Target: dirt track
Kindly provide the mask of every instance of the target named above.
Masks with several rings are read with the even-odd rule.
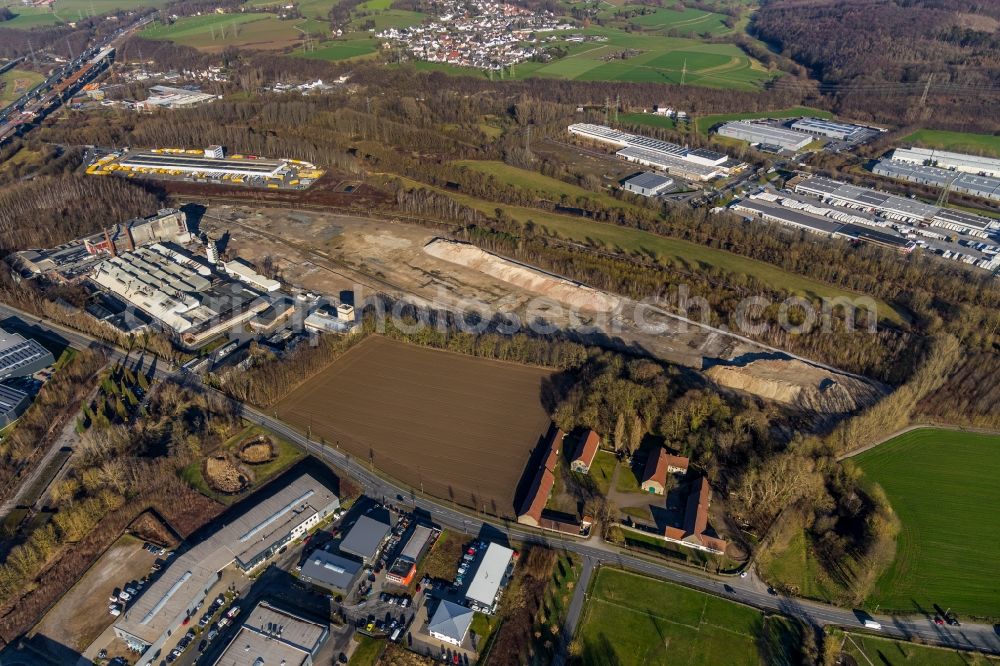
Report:
[[[279,418],[311,431],[313,439],[323,438],[329,446],[338,444],[364,465],[372,456],[376,467],[424,492],[498,515],[513,516],[514,494],[529,456],[550,423],[541,399],[551,373],[545,369],[498,362],[410,345],[375,336],[364,341],[329,368],[300,387],[277,406]]]

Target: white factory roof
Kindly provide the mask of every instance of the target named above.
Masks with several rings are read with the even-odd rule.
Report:
[[[114,628],[152,645],[164,632],[173,628],[180,615],[195,602],[214,581],[219,571],[238,558],[250,558],[312,515],[338,500],[332,491],[308,474],[304,474],[287,483],[283,488],[225,524],[213,534],[176,558],[117,621]]]
[[[280,290],[280,282],[266,277],[258,273],[252,268],[246,264],[238,260],[234,260],[224,264],[224,268],[230,275],[259,289],[270,292]]]
[[[989,175],[1000,176],[1000,159],[938,150],[919,148],[899,148],[894,150],[891,156],[892,160],[921,164],[932,162],[939,166],[977,174],[984,173]]]
[[[503,581],[508,566],[513,556],[513,550],[495,543],[490,543],[471,581],[466,597],[486,607],[492,607],[496,598],[497,593]]]
[[[682,175],[689,175],[705,180],[710,179],[720,174],[719,167],[708,166],[694,162],[657,150],[630,146],[619,150],[616,155],[623,158],[659,168]]]
[[[747,137],[750,142],[773,144],[797,150],[807,145],[813,141],[813,136],[798,131],[765,123],[753,123],[746,121],[734,121],[726,123],[719,128],[718,133],[723,136],[731,136],[735,138]]]
[[[824,119],[810,117],[806,117],[794,122],[791,127],[794,129],[799,129],[803,131],[814,131],[826,134],[835,134],[848,136],[862,130],[861,126],[839,123]]]

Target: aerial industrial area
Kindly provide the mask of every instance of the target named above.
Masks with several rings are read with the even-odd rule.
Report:
[[[813,80],[820,70],[791,38],[765,40],[774,11],[803,33],[796,12],[824,24],[845,5],[878,15],[892,4],[922,17],[925,0],[827,3],[653,3],[329,1],[280,3],[173,0],[149,8],[80,0],[0,4],[0,187],[0,666],[553,666],[995,664],[1000,655],[997,506],[1000,468],[1000,142],[987,121],[936,115],[932,105],[992,94],[990,86],[918,76],[897,85]],[[963,1],[957,18],[935,4],[936,38],[992,58],[983,9]],[[911,100],[904,114],[887,110],[897,97]],[[882,109],[856,100],[885,92]]]

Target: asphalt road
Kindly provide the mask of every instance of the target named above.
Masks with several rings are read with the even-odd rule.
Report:
[[[629,554],[594,535],[586,540],[540,530],[528,530],[517,524],[467,513],[438,500],[419,495],[412,489],[380,477],[372,468],[335,448],[313,441],[287,424],[247,405],[243,405],[244,417],[277,433],[300,446],[318,458],[338,468],[359,483],[370,497],[405,503],[425,512],[438,524],[466,534],[478,534],[485,529],[505,534],[509,540],[540,544],[573,552],[600,565],[612,565],[703,591],[766,611],[781,613],[818,626],[832,625],[860,629],[864,618],[851,610],[812,601],[772,594],[756,589],[751,578],[721,577],[706,573],[674,568]],[[1000,654],[1000,636],[992,625],[968,624],[959,627],[939,626],[934,623],[932,610],[923,615],[894,616],[876,615],[875,619],[883,625],[879,635],[907,640],[917,639],[935,645]],[[17,317],[36,329],[43,329],[75,346],[108,346],[87,336],[0,304],[0,320]],[[124,357],[122,350],[110,350],[112,357]],[[166,374],[168,369],[160,367],[157,373]]]

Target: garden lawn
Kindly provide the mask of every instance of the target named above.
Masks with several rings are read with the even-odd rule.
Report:
[[[904,434],[859,455],[853,459],[870,481],[881,485],[902,525],[895,561],[878,581],[868,603],[879,603],[882,609],[910,612],[932,610],[935,604],[961,614],[1000,619],[1000,579],[995,575],[1000,568],[1000,521],[995,517],[1000,497],[1000,436],[933,429],[921,429]]]
[[[613,663],[622,666],[651,666],[671,664],[710,665],[760,664],[757,641],[763,632],[763,615],[757,610],[669,583],[619,570],[602,567],[595,576],[578,634],[584,666]]]

